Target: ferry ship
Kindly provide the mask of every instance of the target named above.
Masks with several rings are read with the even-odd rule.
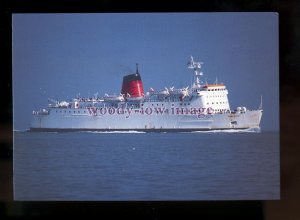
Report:
[[[60,101],[49,99],[49,103],[48,107],[37,111],[33,111],[33,118],[30,129],[32,131],[137,131],[154,132],[185,131],[201,131],[214,130],[259,128],[263,110],[261,101],[260,107],[255,110],[250,110],[245,107],[238,107],[231,111],[228,98],[228,90],[224,84],[213,84],[203,83],[199,78],[204,74],[201,70],[203,63],[194,61],[192,55],[187,67],[193,71],[194,77],[194,81],[191,86],[183,88],[165,88],[162,90],[155,90],[151,88],[145,93],[144,88],[137,64],[135,73],[124,76],[120,95],[110,95],[106,94],[102,97],[84,98],[79,97],[66,101]]]

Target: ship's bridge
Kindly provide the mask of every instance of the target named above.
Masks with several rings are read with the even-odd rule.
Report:
[[[225,85],[223,84],[207,84],[202,86],[198,94],[201,97],[202,105],[203,106],[207,108],[209,107],[213,108],[215,112],[225,112],[231,109],[230,108],[230,107],[227,95],[228,95],[228,90],[227,90]]]
[[[202,90],[211,91],[224,91],[226,90],[226,86],[223,84],[207,84],[201,87],[202,88],[204,89]]]

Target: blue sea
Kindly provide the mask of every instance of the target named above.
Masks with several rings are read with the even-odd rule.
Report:
[[[280,195],[279,152],[279,132],[265,132],[245,131],[172,133],[113,132],[74,132],[58,133],[20,132],[14,131],[14,199],[24,201],[162,201],[235,200],[262,200],[279,199]]]

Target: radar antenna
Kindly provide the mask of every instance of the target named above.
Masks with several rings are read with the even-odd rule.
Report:
[[[200,79],[199,77],[203,75],[203,72],[199,70],[201,70],[201,64],[202,66],[203,62],[195,62],[192,56],[191,55],[190,60],[188,63],[188,67],[189,69],[193,69],[194,70],[194,74],[195,78],[194,81],[193,88],[200,88]]]

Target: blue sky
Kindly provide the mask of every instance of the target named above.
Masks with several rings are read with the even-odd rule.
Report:
[[[91,96],[98,92],[100,96],[106,93],[113,94],[119,94],[123,76],[135,70],[135,63],[139,63],[139,68],[146,91],[151,87],[158,89],[171,86],[180,87],[191,85],[192,73],[186,65],[191,55],[198,61],[204,62],[203,69],[204,74],[202,81],[215,82],[217,76],[218,82],[225,83],[229,91],[229,99],[232,110],[238,106],[245,106],[251,109],[256,109],[259,105],[262,94],[264,111],[261,125],[263,130],[279,130],[279,70],[278,39],[278,15],[273,13],[114,13],[105,13],[101,14],[13,14],[13,93],[14,115],[14,129],[21,130],[29,129],[32,111],[47,107],[49,97],[57,100],[73,98],[79,93],[83,97]]]

